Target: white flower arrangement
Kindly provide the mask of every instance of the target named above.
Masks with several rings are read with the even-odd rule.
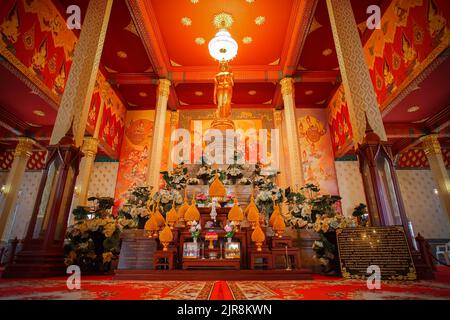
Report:
[[[154,201],[158,201],[163,205],[170,203],[171,203],[174,199],[176,204],[182,204],[183,202],[183,198],[179,192],[178,190],[172,190],[170,191],[165,189],[161,189],[161,190],[154,194]]]
[[[146,207],[135,207],[131,209],[129,213],[130,214],[132,218],[141,217],[143,218],[149,216],[150,212]]]
[[[187,180],[187,184],[190,185],[196,185],[200,184],[200,180],[197,178],[190,178]]]
[[[237,165],[231,165],[227,168],[226,172],[227,176],[233,177],[234,178],[241,177],[242,175],[242,169]]]
[[[247,178],[248,177],[244,177],[240,179],[238,183],[241,185],[251,185],[252,183],[251,179]]]

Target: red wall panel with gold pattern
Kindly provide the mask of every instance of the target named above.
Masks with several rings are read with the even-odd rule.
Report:
[[[76,34],[66,26],[66,22],[51,0],[28,1],[24,0],[2,0],[0,8],[0,53],[12,64],[25,75],[34,78],[30,79],[44,92],[50,93],[50,97],[57,105],[63,92],[71,66],[77,38]],[[124,129],[125,107],[101,72],[99,71],[91,103],[87,126],[87,131],[92,134],[94,130],[101,104],[106,102],[105,111],[109,110],[108,116],[104,117],[105,125],[100,133],[101,144],[113,158],[118,158]],[[106,101],[103,101],[101,92],[105,92]]]
[[[410,149],[400,154],[397,159],[397,168],[407,169],[408,168],[420,168],[429,169],[429,163],[427,159],[426,155],[423,149]],[[448,169],[450,166],[450,149],[442,149],[442,153],[445,165]]]
[[[374,31],[364,47],[367,62],[372,80],[379,103],[382,109],[415,78],[450,44],[450,6],[448,0],[396,0],[391,3],[382,18],[382,28]]]
[[[335,157],[338,157],[346,153],[352,145],[352,139],[353,137],[348,108],[347,101],[346,103],[344,88],[341,86],[337,91],[331,100],[328,106],[328,122],[330,129],[330,131],[332,146]]]

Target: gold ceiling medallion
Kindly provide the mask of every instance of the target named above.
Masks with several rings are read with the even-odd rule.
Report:
[[[312,95],[313,93],[313,91],[311,90],[307,90],[306,92],[305,90],[305,95]]]
[[[256,95],[256,91],[254,90],[250,90],[249,92],[248,90],[248,94],[252,96]]]
[[[221,13],[216,14],[213,19],[213,24],[215,28],[220,29],[228,29],[233,25],[234,21],[234,19],[232,15],[228,13],[224,12],[219,12]]]
[[[199,96],[203,96],[203,92],[201,91],[195,91],[194,95],[195,93],[195,95],[201,97]]]
[[[418,106],[413,106],[407,109],[408,114],[409,113],[412,113],[416,112],[421,108]]]
[[[139,96],[142,97],[146,97],[149,95],[145,92],[139,92]]]
[[[254,21],[256,25],[260,26],[264,24],[266,20],[267,19],[263,16],[259,16],[257,17],[256,17]]]
[[[195,42],[197,45],[201,45],[205,44],[206,41],[205,40],[203,37],[197,37],[196,39],[195,37]]]
[[[40,110],[35,110],[34,109],[33,114],[40,117],[44,117],[46,115],[44,111]]]
[[[250,4],[255,2],[255,0],[244,0],[248,3],[250,3]]]
[[[252,43],[253,40],[252,37],[248,36],[245,36],[242,40],[242,41],[244,44],[248,44]]]
[[[191,0],[189,1],[193,4],[198,4],[199,2],[199,0]]]
[[[191,26],[192,24],[192,20],[188,17],[185,17],[181,18],[181,24],[185,26]]]

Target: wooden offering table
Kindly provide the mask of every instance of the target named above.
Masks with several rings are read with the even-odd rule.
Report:
[[[190,269],[219,269],[226,270],[230,269],[235,270],[240,270],[240,259],[208,259],[183,259],[182,266],[183,270]]]

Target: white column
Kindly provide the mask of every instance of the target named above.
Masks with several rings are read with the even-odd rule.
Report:
[[[434,179],[437,185],[439,199],[443,208],[446,212],[450,220],[450,181],[442,154],[442,151],[439,143],[437,134],[431,134],[421,138],[423,148],[426,154]]]
[[[285,78],[280,81],[284,105],[284,116],[286,131],[286,138],[289,151],[286,157],[289,159],[290,177],[291,185],[293,186],[297,185],[302,186],[304,183],[303,173],[298,133],[297,128],[295,110],[294,90],[293,79],[291,78]]]
[[[178,127],[179,118],[179,114],[177,110],[171,112],[170,125],[170,132],[171,136],[172,134]],[[169,145],[168,164],[168,171],[174,170],[173,169],[173,160],[171,156],[171,154],[173,147],[173,143],[171,139],[169,141]]]
[[[1,205],[0,226],[0,242],[10,240],[5,238],[10,234],[9,229],[11,227],[12,217],[12,212],[16,205],[19,191],[26,168],[27,163],[32,153],[32,148],[35,142],[34,140],[24,137],[20,137],[14,153],[14,158],[11,169],[9,172],[3,192],[4,192],[3,200]]]
[[[279,169],[280,173],[277,177],[277,183],[279,187],[286,188],[288,187],[286,176],[285,155],[286,155],[285,151],[283,147],[285,138],[283,132],[283,115],[282,110],[274,110],[274,127],[278,130],[279,136],[279,154],[275,155],[278,159]]]
[[[164,133],[168,98],[170,91],[171,82],[166,79],[160,79],[158,85],[156,111],[154,125],[154,130],[152,147],[150,155],[147,177],[148,185],[153,187],[152,193],[159,190],[160,170],[161,166],[162,154],[164,139]]]

